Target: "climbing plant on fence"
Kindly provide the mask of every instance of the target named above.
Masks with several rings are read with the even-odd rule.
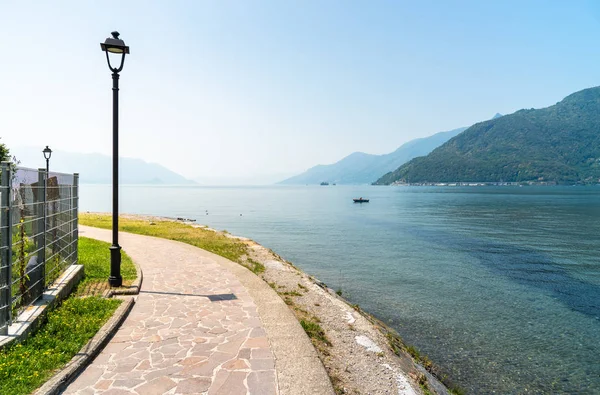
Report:
[[[0,271],[0,334],[6,334],[12,318],[22,309],[32,303],[42,295],[43,291],[55,281],[68,266],[77,262],[77,250],[78,174],[50,173],[48,178],[44,169],[37,170],[18,167],[3,161],[0,176],[2,182],[0,188],[1,201],[0,206],[0,254],[1,258]]]

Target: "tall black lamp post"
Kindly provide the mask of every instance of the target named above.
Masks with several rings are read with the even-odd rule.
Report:
[[[112,244],[110,248],[111,262],[111,273],[108,280],[111,287],[120,287],[122,284],[122,278],[120,270],[121,262],[121,248],[118,243],[118,165],[119,161],[118,152],[118,109],[119,73],[123,68],[125,55],[130,53],[129,48],[119,37],[119,33],[115,31],[111,33],[112,37],[107,38],[104,43],[100,44],[102,49],[106,54],[108,66],[112,72],[113,86],[113,184],[113,207]],[[118,55],[121,54],[120,65],[117,69],[111,65],[109,53]]]

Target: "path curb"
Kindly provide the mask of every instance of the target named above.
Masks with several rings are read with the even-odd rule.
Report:
[[[58,394],[94,359],[110,340],[119,328],[129,313],[135,302],[134,297],[130,297],[123,300],[123,302],[117,309],[113,315],[102,327],[94,337],[85,345],[82,348],[60,372],[55,375],[41,387],[33,393],[36,395],[53,395]]]
[[[103,293],[103,297],[107,298],[111,298],[115,295],[135,295],[139,294],[143,280],[143,273],[140,266],[136,262],[132,260],[133,263],[136,270],[136,279],[131,285],[126,288],[123,287],[114,289],[109,289]]]

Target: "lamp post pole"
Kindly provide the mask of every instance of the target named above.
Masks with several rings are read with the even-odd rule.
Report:
[[[110,286],[119,288],[122,284],[122,277],[120,272],[121,262],[121,248],[118,242],[118,172],[119,159],[118,148],[119,135],[118,112],[119,73],[115,72],[112,75],[113,83],[113,166],[113,183],[112,187],[113,191],[113,200],[112,204],[113,208],[112,223],[112,244],[110,248],[111,262],[111,271],[109,279]]]
[[[101,43],[101,48],[106,54],[107,61],[109,68],[112,72],[113,86],[113,167],[113,183],[112,188],[113,196],[112,235],[112,244],[110,248],[111,266],[110,275],[108,280],[110,287],[119,287],[122,285],[121,266],[121,248],[118,242],[118,167],[119,163],[118,148],[119,135],[118,110],[119,73],[123,68],[125,55],[129,53],[129,47],[125,45],[124,41],[119,38],[119,33],[115,31],[110,34],[114,37],[107,38],[104,43]],[[109,53],[116,54],[121,54],[121,61],[119,67],[112,67],[110,62]]]

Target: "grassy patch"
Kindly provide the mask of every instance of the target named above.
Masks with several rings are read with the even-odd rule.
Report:
[[[296,305],[292,308],[299,313],[307,315],[311,314],[306,310]],[[319,317],[313,317],[317,319],[317,322],[321,322],[320,321],[318,318]]]
[[[280,292],[281,295],[290,296],[302,296],[302,294],[296,291],[292,290],[293,291]]]
[[[249,263],[249,267],[251,271],[258,275],[259,274],[264,272],[265,270],[265,266],[261,263],[250,258],[248,258],[247,261]]]
[[[86,278],[95,279],[100,279],[107,280],[110,274],[110,252],[109,248],[111,244],[109,243],[85,237],[79,237],[79,262],[84,265]],[[129,256],[122,250],[121,274],[123,279],[132,280],[136,279],[136,269]]]
[[[417,379],[417,383],[418,383],[424,395],[433,395],[433,394],[430,390],[427,381],[427,377],[422,373],[418,373]]]
[[[449,389],[449,390],[451,394],[456,395],[465,395],[466,393],[463,389],[457,386],[454,386]]]
[[[85,276],[84,280],[78,285],[77,293],[88,295],[100,295],[105,290],[109,288],[107,280],[110,274],[110,243],[84,237],[79,237],[79,263],[84,266]],[[121,273],[124,285],[128,285],[135,279],[137,275],[135,267],[130,257],[123,251],[121,251]]]
[[[255,272],[260,272],[261,268],[253,264],[246,259],[247,253],[247,246],[241,241],[210,230],[204,229],[181,223],[170,221],[155,221],[153,226],[149,221],[136,219],[122,218],[119,219],[119,229],[126,232],[164,238],[182,242],[204,249],[243,265]],[[112,216],[103,214],[90,214],[82,213],[79,217],[79,224],[101,228],[112,229]]]
[[[330,377],[332,384],[334,388],[334,391],[336,395],[343,395],[347,393],[345,389],[344,388],[342,380],[336,375],[331,374]]]
[[[331,347],[331,343],[326,336],[325,332],[319,324],[313,321],[307,320],[301,320],[300,323],[303,328],[309,337],[313,340],[324,344]]]
[[[5,349],[0,351],[0,394],[29,394],[51,377],[54,371],[67,363],[100,328],[113,313],[121,301],[114,299],[103,299],[96,297],[86,298],[69,298],[59,307],[48,314],[48,321],[38,332],[20,344],[15,344]]]
[[[408,346],[407,345],[406,350],[415,360],[420,361],[421,357],[419,351],[413,346]]]

